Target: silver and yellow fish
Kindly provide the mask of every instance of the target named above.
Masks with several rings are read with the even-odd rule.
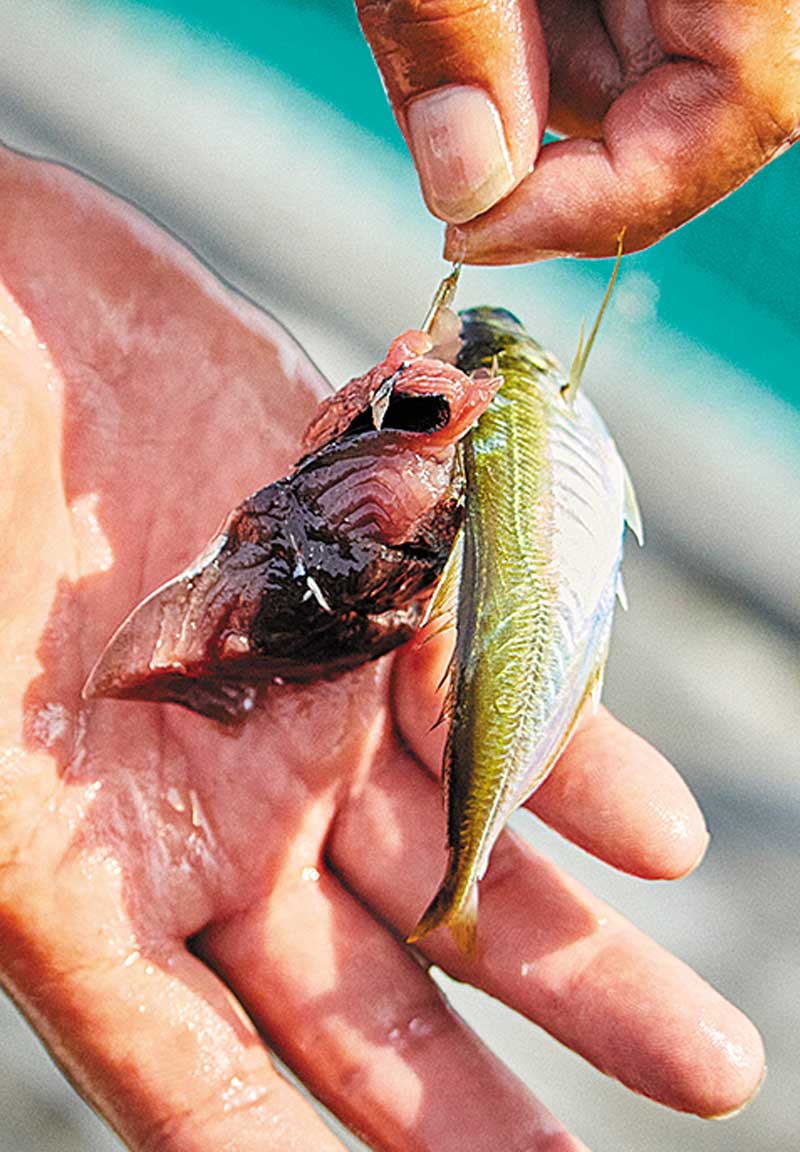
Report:
[[[483,366],[502,376],[505,383],[461,448],[466,481],[466,508],[460,555],[450,566],[449,580],[458,580],[456,635],[448,711],[451,725],[443,772],[447,811],[449,861],[441,886],[409,938],[411,942],[446,924],[463,951],[475,951],[478,882],[485,872],[494,843],[512,812],[544,781],[570,737],[587,700],[599,701],[616,597],[623,598],[620,571],[626,523],[642,540],[639,515],[628,474],[605,424],[577,384],[595,332],[568,376],[508,311],[483,307],[462,313],[459,367],[470,373]],[[447,572],[436,598],[439,606],[446,596]]]

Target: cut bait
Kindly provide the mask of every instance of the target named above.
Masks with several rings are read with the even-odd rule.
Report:
[[[463,313],[458,366],[467,373],[483,369],[504,379],[499,393],[459,449],[467,482],[458,587],[455,649],[446,711],[450,726],[443,773],[447,812],[449,861],[441,886],[409,939],[410,943],[446,924],[461,949],[472,954],[476,945],[477,885],[486,870],[493,846],[512,811],[543,782],[569,739],[587,700],[599,701],[616,596],[621,595],[620,566],[626,522],[641,540],[639,515],[626,469],[601,418],[577,385],[596,327],[568,377],[508,311],[483,307]],[[444,597],[437,592],[434,615]]]
[[[306,681],[336,673],[375,658],[407,641],[417,628],[432,589],[452,549],[463,513],[461,472],[454,468],[456,446],[492,400],[500,381],[480,365],[471,375],[429,355],[434,343],[428,334],[413,329],[394,341],[384,362],[322,402],[303,440],[305,455],[290,475],[258,491],[230,514],[221,530],[195,562],[137,606],[108,643],[87,681],[83,696],[133,698],[176,702],[222,722],[237,723],[252,709],[256,682],[278,679]]]

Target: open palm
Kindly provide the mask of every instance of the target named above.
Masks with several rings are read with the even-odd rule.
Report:
[[[712,1115],[737,1107],[753,1092],[761,1073],[761,1045],[751,1025],[702,981],[509,833],[500,841],[483,887],[477,959],[461,958],[444,932],[424,941],[416,956],[401,942],[435,888],[444,866],[444,820],[435,779],[442,733],[432,731],[443,640],[311,686],[274,685],[244,729],[232,735],[175,706],[80,699],[84,677],[116,624],[139,598],[188,562],[240,498],[286,471],[325,384],[297,346],[274,322],[225,289],[186,253],[127,207],[70,173],[5,152],[0,157],[0,406],[7,480],[0,499],[6,554],[0,594],[3,658],[0,668],[0,956],[5,982],[64,1068],[133,1149],[178,1152],[342,1147],[298,1093],[272,1068],[267,1046],[280,1054],[319,1098],[378,1150],[581,1148],[455,1017],[426,972],[426,959],[498,996],[630,1086],[676,1108]],[[617,866],[645,877],[676,877],[694,865],[706,841],[701,815],[675,773],[654,751],[602,713],[584,726],[531,807],[572,839]]]

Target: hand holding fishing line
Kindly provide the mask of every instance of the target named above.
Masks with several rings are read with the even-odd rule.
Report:
[[[235,738],[192,714],[159,704],[82,701],[81,685],[112,630],[138,596],[181,568],[241,495],[286,471],[325,387],[309,360],[279,326],[224,289],[184,251],[123,204],[66,171],[3,152],[0,156],[0,283],[5,321],[0,356],[8,478],[2,511],[6,540],[1,613],[3,746],[0,761],[0,961],[4,982],[67,1072],[135,1152],[280,1152],[342,1149],[300,1095],[273,1069],[268,1049],[277,1051],[316,1095],[378,1150],[412,1152],[584,1149],[451,1011],[426,971],[430,962],[497,997],[633,1089],[678,1109],[711,1116],[737,1108],[755,1092],[764,1063],[753,1025],[697,976],[510,832],[500,836],[482,889],[481,946],[475,959],[465,958],[443,931],[421,940],[416,959],[403,942],[444,869],[439,788],[442,730],[431,731],[448,640],[442,636],[329,682],[274,686]],[[617,868],[652,880],[682,876],[697,863],[708,839],[701,814],[678,774],[649,746],[603,712],[586,721],[528,807],[570,839]]]
[[[449,223],[446,254],[476,264],[517,263],[558,255],[612,256],[620,229],[627,227],[626,252],[646,247],[731,192],[797,139],[800,128],[800,8],[799,0],[762,0],[757,5],[725,0],[701,4],[675,0],[508,0],[357,0],[357,7],[399,123],[414,157],[430,211]],[[545,126],[566,137],[539,150]]]

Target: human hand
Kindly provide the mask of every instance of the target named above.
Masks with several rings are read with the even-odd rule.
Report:
[[[623,228],[627,252],[646,247],[731,192],[797,139],[800,132],[800,3],[796,0],[761,0],[760,4],[721,0],[696,5],[682,0],[492,0],[356,0],[365,34],[372,47],[398,122],[414,155],[428,207],[449,223],[445,254],[477,264],[518,263],[559,255],[609,256]],[[567,138],[539,148],[545,126]]]
[[[271,1065],[268,1048],[280,1054],[313,1092],[378,1150],[579,1150],[574,1140],[454,1015],[425,971],[430,962],[502,999],[625,1084],[673,1107],[710,1116],[739,1107],[755,1090],[763,1068],[760,1041],[750,1023],[699,978],[509,832],[500,839],[482,889],[478,957],[470,962],[442,931],[423,941],[415,957],[402,941],[435,888],[444,866],[444,820],[435,779],[442,734],[430,732],[442,639],[321,684],[273,687],[243,730],[234,736],[174,706],[80,699],[84,678],[115,625],[142,594],[182,567],[240,497],[286,471],[324,386],[309,361],[277,324],[223,288],[188,255],[129,208],[67,171],[0,152],[0,403],[4,432],[3,535],[0,794],[0,965],[5,983],[66,1072],[136,1152],[202,1152],[341,1148],[339,1142]],[[571,839],[621,869],[652,879],[679,876],[695,864],[707,840],[702,817],[679,777],[658,754],[603,713],[585,725],[529,807]]]

